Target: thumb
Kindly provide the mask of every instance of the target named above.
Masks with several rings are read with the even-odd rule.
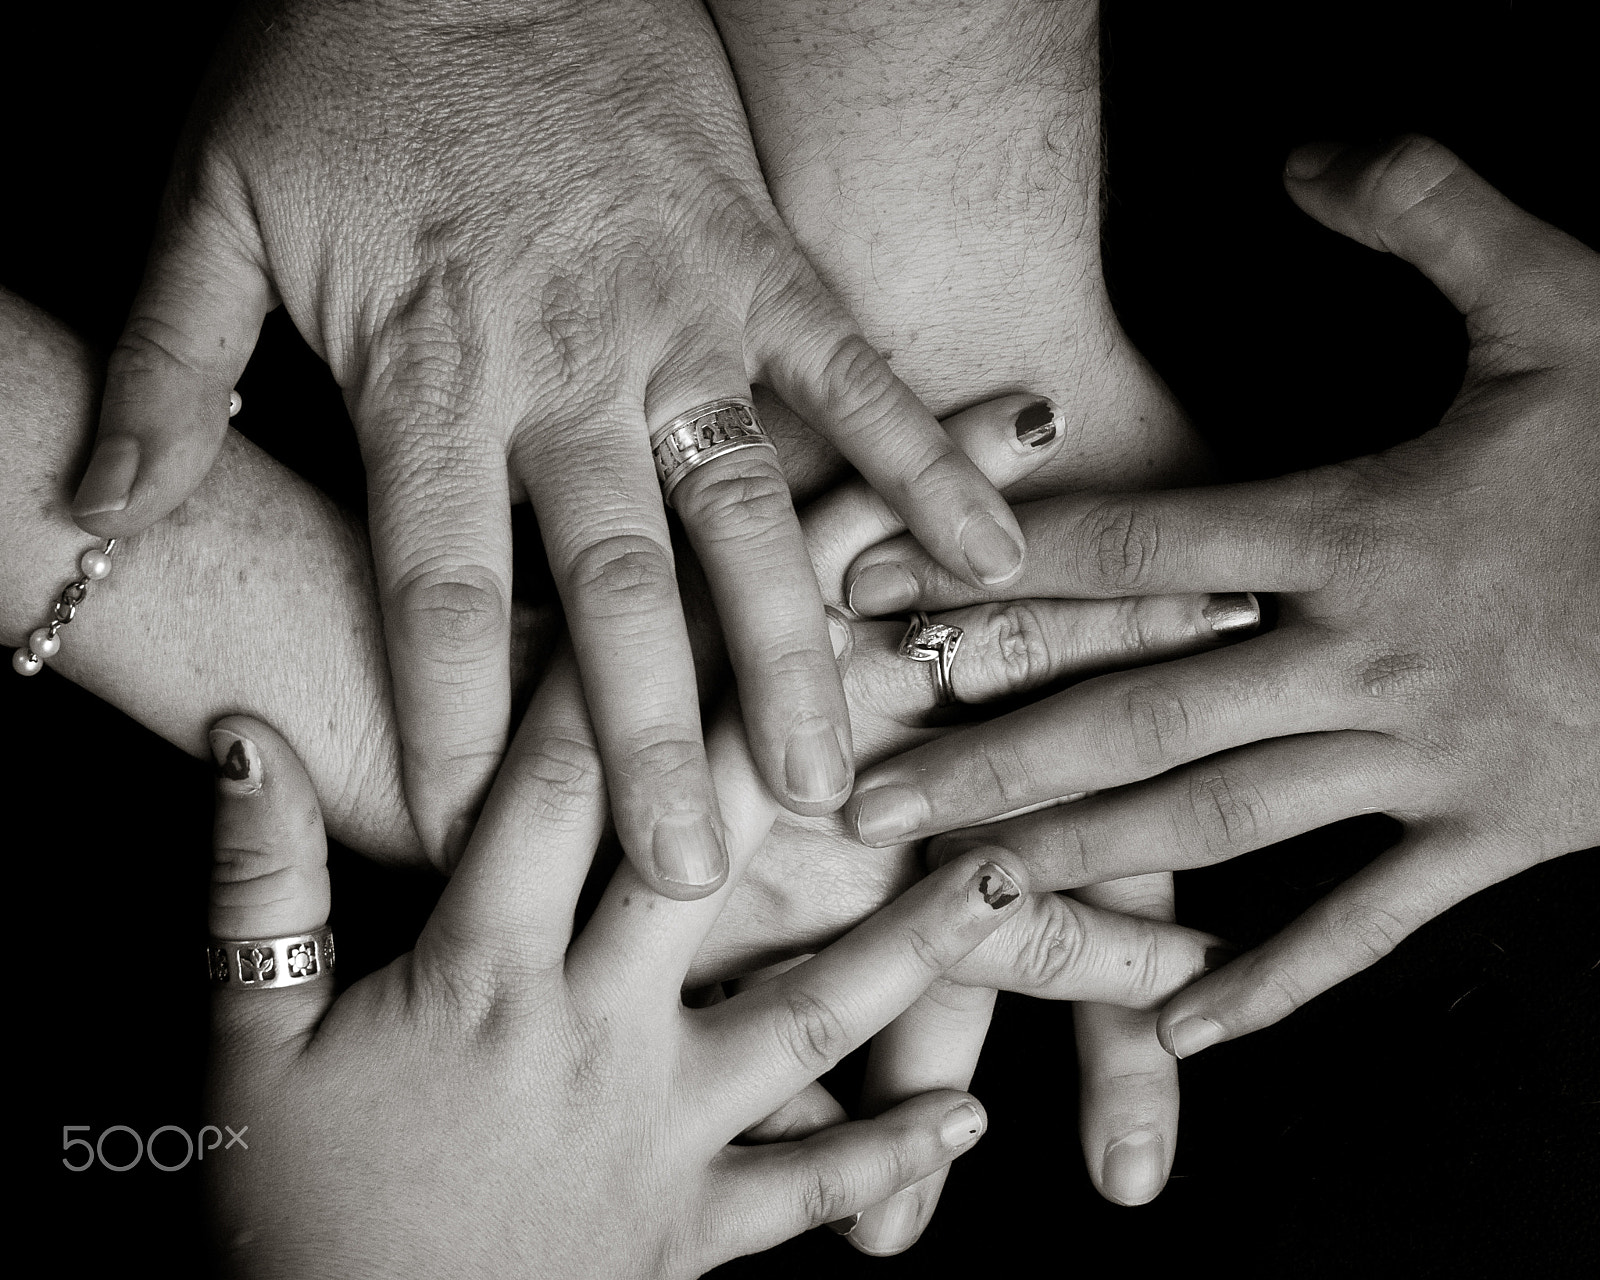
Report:
[[[333,999],[333,942],[325,927],[331,903],[322,817],[311,782],[293,750],[272,728],[248,716],[227,716],[213,726],[209,739],[217,769],[214,857],[209,899],[209,967],[214,989],[213,1034],[219,1073],[225,1078],[234,1064],[246,1071],[260,1069],[262,1055],[286,1048],[310,1034]]]
[[[110,357],[97,439],[88,468],[72,504],[72,514],[82,529],[101,537],[128,537],[152,526],[191,495],[211,469],[230,417],[230,395],[252,352],[265,314],[276,304],[274,292],[253,252],[224,215],[202,206],[168,221],[159,235],[123,333]]]
[[[1528,330],[1531,301],[1563,286],[1579,260],[1591,257],[1577,241],[1522,210],[1473,172],[1454,153],[1428,137],[1409,135],[1375,148],[1322,143],[1299,148],[1289,156],[1285,170],[1285,189],[1298,206],[1324,225],[1377,250],[1391,252],[1421,270],[1470,321],[1475,341]],[[1557,317],[1560,310],[1541,306],[1534,313]]]

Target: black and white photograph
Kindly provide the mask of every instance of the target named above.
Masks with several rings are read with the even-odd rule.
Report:
[[[1030,1280],[1034,1276],[1559,1280],[1600,1275],[1600,66],[1589,4],[1494,0],[1203,5],[1085,0],[181,0],[67,6],[18,2],[0,14],[6,152],[0,226],[0,720],[11,748],[2,820],[13,879],[17,1231],[43,1274],[367,1280]]]

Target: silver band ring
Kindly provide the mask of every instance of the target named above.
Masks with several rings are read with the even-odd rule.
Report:
[[[899,655],[912,661],[934,663],[936,705],[947,706],[957,702],[951,679],[951,670],[964,633],[961,628],[948,624],[931,622],[925,612],[912,612],[910,623],[899,648]]]
[[[776,453],[776,449],[759,420],[751,401],[739,398],[728,398],[710,402],[679,415],[651,434],[651,449],[664,500],[670,504],[673,492],[687,474],[706,463],[741,449],[764,448]]]
[[[306,984],[331,975],[335,968],[335,949],[332,931],[325,926],[307,933],[267,939],[233,940],[211,939],[206,947],[208,977],[215,987],[249,990],[272,990]]]

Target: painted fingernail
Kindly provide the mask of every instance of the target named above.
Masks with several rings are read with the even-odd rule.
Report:
[[[975,872],[970,883],[972,892],[991,910],[1001,910],[1021,896],[1020,888],[1004,869],[994,862],[985,862]]]
[[[943,1119],[940,1129],[940,1139],[946,1146],[959,1149],[978,1139],[986,1131],[986,1117],[974,1102],[966,1101],[953,1108]]]
[[[1223,943],[1210,946],[1204,951],[1202,975],[1208,974],[1222,967],[1228,963],[1241,952],[1241,948],[1230,944]]]
[[[1017,539],[986,514],[970,519],[961,535],[961,545],[970,569],[978,581],[986,585],[994,585],[1004,582],[1016,574],[1022,563],[1023,550]]]
[[[865,618],[903,610],[913,602],[917,594],[916,579],[902,566],[891,562],[866,566],[854,578],[848,591],[848,603],[853,612]]]
[[[1165,1171],[1164,1144],[1160,1136],[1149,1131],[1142,1130],[1130,1133],[1108,1143],[1104,1154],[1102,1168],[1102,1188],[1108,1197],[1126,1206],[1142,1205],[1154,1199],[1162,1189]]]
[[[209,731],[209,743],[215,763],[215,770],[220,788],[235,795],[253,795],[261,790],[264,776],[259,752],[252,741],[234,732],[220,728]]]
[[[833,654],[837,661],[851,648],[852,634],[848,620],[836,610],[830,607],[825,607],[825,612]]]
[[[851,777],[833,724],[819,717],[802,722],[788,738],[785,760],[785,781],[791,800],[807,803],[820,803],[840,798],[850,785]]]
[[[842,1236],[849,1236],[855,1229],[861,1218],[861,1213],[856,1213],[843,1218],[832,1221],[826,1224],[829,1229]]]
[[[71,507],[72,515],[79,517],[123,510],[127,505],[140,463],[140,445],[134,437],[118,434],[103,438],[94,450],[89,467],[76,493]]]
[[[913,1189],[908,1188],[898,1192],[882,1203],[863,1213],[850,1239],[855,1248],[872,1255],[883,1256],[901,1252],[915,1242],[921,1201]]]
[[[654,834],[652,851],[658,873],[663,879],[686,886],[701,887],[714,883],[722,877],[726,859],[710,821],[704,814],[664,818],[657,826]]]
[[[1061,412],[1050,400],[1041,400],[1022,409],[1014,419],[1015,435],[1017,442],[1026,449],[1038,449],[1052,442],[1060,432],[1063,422]]]
[[[1319,142],[1298,147],[1290,153],[1285,164],[1285,174],[1294,180],[1307,181],[1320,177],[1349,148],[1347,144],[1332,142]]]
[[[858,798],[856,814],[856,829],[861,842],[870,845],[886,844],[907,836],[925,823],[928,817],[928,807],[922,794],[913,788],[895,784],[887,784],[862,793]]]
[[[1201,612],[1213,631],[1219,635],[1230,636],[1255,630],[1260,625],[1261,613],[1259,602],[1254,593],[1211,594]]]
[[[1180,1059],[1188,1058],[1219,1041],[1223,1035],[1222,1027],[1208,1018],[1194,1015],[1180,1019],[1169,1030],[1169,1038],[1173,1055]]]

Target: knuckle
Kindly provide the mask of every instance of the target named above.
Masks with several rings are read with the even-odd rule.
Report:
[[[998,674],[1008,688],[1027,688],[1048,679],[1054,667],[1048,631],[1036,606],[1030,601],[1014,601],[988,609],[984,622],[985,635],[982,650],[998,669]]]
[[[851,1207],[855,1202],[855,1188],[843,1169],[833,1163],[820,1163],[811,1167],[806,1177],[800,1181],[801,1213],[812,1227],[821,1226],[839,1219],[853,1211]]]
[[[504,634],[509,626],[508,593],[488,570],[475,566],[449,566],[418,571],[397,584],[396,597],[409,639],[432,652],[468,651],[481,650]]]
[[[1160,545],[1159,524],[1153,512],[1135,502],[1099,503],[1084,516],[1085,530],[1081,545],[1087,548],[1087,586],[1106,595],[1140,594],[1149,580]]]
[[[1030,990],[1052,990],[1072,976],[1083,961],[1085,937],[1077,919],[1063,899],[1057,899],[1038,925],[1021,941],[1016,957],[1016,974]]]
[[[568,568],[566,576],[570,590],[586,597],[608,615],[634,613],[642,606],[653,607],[663,596],[676,592],[673,561],[670,551],[649,537],[638,534],[610,534],[577,550]]]
[[[1153,770],[1182,756],[1193,735],[1193,728],[1188,707],[1182,696],[1158,683],[1144,681],[1132,685],[1120,695],[1113,707],[1113,729],[1124,731],[1137,763]]]
[[[680,517],[696,528],[701,538],[720,544],[727,541],[746,548],[752,539],[767,537],[773,531],[795,523],[792,500],[785,480],[770,464],[752,468],[747,463],[737,469],[732,461],[724,465],[714,463],[686,477],[672,497]]]
[[[1339,954],[1364,967],[1389,955],[1410,932],[1410,927],[1399,917],[1377,903],[1359,901],[1331,910],[1325,922],[1325,929]]]
[[[834,1008],[825,1000],[803,989],[795,989],[786,993],[777,1011],[779,1041],[796,1063],[812,1078],[823,1073],[854,1047],[843,1022]]]
[[[193,358],[191,338],[181,328],[146,312],[140,312],[131,316],[110,357],[110,375],[123,377],[162,372],[175,365],[196,377],[203,377],[205,372],[197,366]]]
[[[1050,796],[1045,779],[1035,779],[1028,754],[1018,744],[1002,739],[982,739],[972,744],[972,764],[974,773],[981,771],[988,773],[992,793],[1003,806],[1001,813]]]
[[[1216,857],[1255,848],[1266,817],[1265,802],[1258,789],[1245,778],[1219,770],[1201,772],[1190,778],[1186,789],[1187,811],[1191,819],[1196,852],[1208,857]]]
[[[1386,154],[1377,160],[1371,172],[1369,207],[1375,226],[1379,231],[1434,194],[1444,182],[1461,168],[1462,162],[1450,150],[1431,138],[1415,133],[1400,138]]]
[[[600,773],[598,754],[593,744],[575,738],[556,735],[543,738],[522,763],[519,795],[531,806],[537,816],[552,823],[569,824],[586,809]]]
[[[1437,684],[1434,664],[1425,655],[1414,653],[1386,653],[1366,661],[1358,674],[1357,685],[1360,693],[1366,697],[1385,700],[1408,701],[1431,690]]]

